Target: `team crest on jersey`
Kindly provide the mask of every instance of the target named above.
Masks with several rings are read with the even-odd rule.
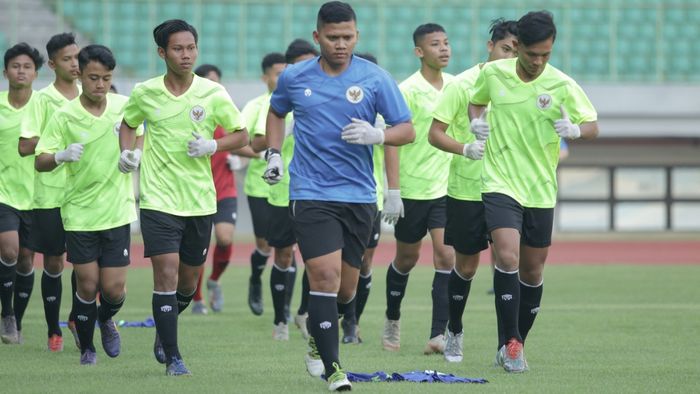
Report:
[[[198,122],[200,122],[204,120],[206,116],[206,114],[205,110],[202,106],[196,105],[191,109],[190,113],[190,117],[193,121]]]
[[[311,96],[312,92],[311,89],[307,88],[304,91],[304,95],[307,97]]]
[[[114,131],[115,135],[119,136],[119,133],[121,122],[116,122],[118,123],[115,123],[114,127]]]
[[[361,102],[364,96],[364,95],[363,91],[361,87],[355,85],[348,88],[346,92],[346,97],[348,101],[354,104]]]
[[[552,97],[548,94],[542,94],[538,96],[536,104],[539,109],[544,110],[545,110],[551,107],[552,103]]]

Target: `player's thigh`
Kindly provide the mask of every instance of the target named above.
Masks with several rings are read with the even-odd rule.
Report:
[[[400,241],[405,244],[414,244],[420,242],[427,233],[428,229],[428,218],[430,214],[430,205],[429,201],[422,200],[402,199],[404,207],[404,216],[399,218],[394,228],[394,235],[397,241]]]
[[[101,268],[126,267],[130,264],[130,244],[131,236],[129,223],[121,226],[99,232],[100,242],[100,252],[97,260]]]
[[[480,201],[472,201],[460,200],[448,197],[446,205],[447,207],[447,219],[444,236],[444,243],[453,247],[456,252],[463,255],[476,255],[488,248],[488,238],[484,213],[484,204]]]
[[[222,246],[226,246],[231,244],[237,220],[237,200],[234,196],[217,201],[217,211],[213,217],[214,229],[217,245]]]
[[[206,260],[209,246],[210,246],[212,226],[212,215],[206,215],[202,216],[185,217],[185,226],[179,250],[180,261],[186,265],[197,266],[204,264]]]
[[[248,196],[248,202],[251,213],[252,224],[255,237],[259,239],[267,239],[267,232],[269,228],[270,210],[271,205],[267,202],[267,198]]]
[[[343,230],[343,239],[342,260],[354,268],[359,270],[362,264],[363,257],[377,216],[376,204],[365,204],[353,203],[351,204],[343,204],[342,208],[343,212],[340,218]]]
[[[32,218],[31,241],[32,246],[39,252],[51,256],[62,256],[66,251],[66,238],[60,211],[59,207],[49,209],[37,209],[33,210]]]
[[[281,268],[286,268],[292,263],[292,255],[291,251],[293,246],[297,243],[294,231],[294,224],[288,207],[270,206],[270,218],[269,220],[270,226],[267,233],[267,240],[269,245],[275,249],[275,264]]]
[[[186,225],[184,217],[169,214],[164,212],[154,210],[140,209],[140,224],[144,245],[144,257],[148,257],[152,258],[159,255],[179,253],[180,246]]]
[[[327,293],[337,294],[340,288],[341,276],[341,250],[338,249],[330,253],[305,260],[305,271],[309,281],[309,286],[311,291]]]
[[[537,248],[531,247],[521,243],[520,254],[520,264],[519,273],[521,280],[527,284],[535,286],[539,284],[542,280],[545,263],[548,253],[549,247]]]
[[[79,297],[86,301],[92,301],[96,296],[98,290],[100,276],[99,269],[100,271],[97,261],[88,261],[90,262],[76,263],[73,264],[73,268],[76,278],[76,285]]]
[[[214,233],[215,237],[216,245],[224,247],[232,244],[233,237],[235,230],[235,226],[232,224],[224,222],[214,223]]]
[[[302,256],[308,267],[309,262],[319,257],[331,254],[342,249],[344,245],[344,231],[340,216],[342,213],[338,203],[300,200],[291,202],[288,209],[292,218],[294,234]],[[338,259],[338,270],[340,263]]]
[[[548,248],[551,244],[551,240],[554,216],[554,208],[532,208],[526,207],[524,210],[522,236],[522,243],[533,248]]]
[[[107,299],[114,302],[118,302],[123,296],[125,290],[128,270],[128,266],[123,266],[121,267],[106,267],[100,268],[100,290],[103,295],[107,297]]]
[[[338,294],[338,302],[342,303],[346,303],[352,300],[355,295],[359,278],[359,269],[351,265],[347,262],[343,260],[341,267],[341,277],[340,288]]]

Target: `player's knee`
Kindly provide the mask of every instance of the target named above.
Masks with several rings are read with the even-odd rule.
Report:
[[[121,281],[117,283],[112,283],[107,287],[102,287],[101,290],[102,295],[108,299],[108,300],[115,301],[121,300],[124,296],[125,292],[125,282]]]
[[[337,299],[338,303],[345,304],[346,304],[352,301],[355,296],[356,289],[354,287],[352,288],[345,288],[341,287],[340,291],[338,292]]]
[[[20,255],[17,261],[16,267],[16,271],[22,274],[28,274],[32,271],[33,267],[33,258],[25,256]]]
[[[280,268],[285,269],[291,266],[293,261],[293,250],[290,248],[275,248],[275,265]]]
[[[519,253],[516,251],[502,250],[496,252],[497,259],[496,266],[500,268],[508,271],[512,271],[518,269],[519,265]]]
[[[0,257],[5,264],[13,265],[17,262],[19,253],[19,248],[8,247],[1,250],[0,251]]]
[[[97,278],[79,278],[77,285],[77,290],[79,295],[83,300],[90,301],[95,299],[97,292],[97,288],[98,282]]]
[[[400,258],[397,256],[393,263],[394,267],[401,273],[405,274],[410,272],[416,264],[419,256],[417,253],[415,256],[408,257],[404,255]]]
[[[62,272],[64,268],[63,256],[45,256],[44,261],[44,268],[49,274],[56,275]]]

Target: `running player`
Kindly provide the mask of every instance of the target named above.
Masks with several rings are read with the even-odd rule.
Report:
[[[35,173],[35,186],[33,204],[32,244],[38,252],[43,254],[44,268],[41,281],[42,296],[49,337],[48,346],[50,351],[59,351],[63,349],[62,333],[59,327],[59,315],[62,296],[62,277],[65,248],[65,233],[60,214],[60,207],[64,190],[65,172],[62,166],[55,171],[48,173]],[[19,147],[20,154],[24,156],[34,154],[35,147],[53,113],[65,104],[79,96],[81,91],[77,81],[79,71],[77,58],[79,50],[72,33],[62,33],[53,36],[47,43],[48,65],[55,73],[55,81],[40,91],[39,100],[29,109],[27,114],[23,119]],[[18,270],[17,285],[25,287],[24,293],[31,294],[34,280],[34,271],[30,268],[27,272]],[[74,336],[77,348],[80,348],[72,310],[69,316],[69,328]],[[75,294],[75,278],[72,274],[71,279],[72,290]],[[18,329],[21,329],[21,319],[18,319]]]
[[[118,129],[128,97],[108,93],[116,63],[111,50],[101,45],[90,45],[83,48],[78,55],[82,92],[78,99],[71,101],[56,112],[48,123],[36,148],[36,170],[51,171],[62,165],[66,172],[66,191],[61,208],[61,216],[66,232],[67,260],[73,264],[77,282],[77,291],[73,296],[73,306],[81,348],[80,365],[96,365],[96,352],[93,340],[96,320],[100,328],[104,352],[110,357],[119,356],[121,348],[121,338],[112,319],[124,304],[127,267],[130,261],[130,223],[136,220],[135,201],[131,173],[122,174],[119,169],[125,164],[119,161]],[[139,126],[136,135],[143,136],[143,127]],[[100,302],[99,309],[96,303],[98,291]]]
[[[448,317],[447,287],[450,273],[454,265],[454,250],[444,244],[444,231],[446,223],[446,200],[450,155],[434,148],[428,142],[428,133],[432,119],[433,108],[443,93],[444,87],[454,76],[441,72],[448,64],[451,54],[447,35],[443,27],[437,24],[430,23],[419,26],[413,34],[414,50],[421,63],[420,70],[401,83],[400,87],[412,113],[412,120],[416,130],[416,141],[398,149],[399,163],[400,194],[406,214],[395,225],[396,255],[387,272],[386,283],[386,318],[382,341],[384,349],[396,352],[400,347],[400,308],[405,292],[410,272],[418,261],[422,239],[428,231],[431,237],[435,270],[432,285],[432,319],[430,335],[424,350],[424,354],[443,353],[445,341],[444,335]],[[394,148],[386,148],[388,160],[395,156]],[[388,196],[397,192],[389,189]]]
[[[34,186],[34,178],[33,157],[20,157],[16,146],[20,135],[22,118],[39,95],[31,87],[44,61],[38,50],[25,43],[20,43],[9,48],[4,55],[4,75],[9,84],[9,90],[0,92],[0,166],[0,298],[1,310],[0,335],[2,342],[12,344],[21,343],[21,333],[17,329],[18,318],[13,303],[21,310],[26,307],[26,302],[20,294],[28,294],[26,288],[21,287],[16,290],[15,282],[18,269],[24,272],[31,270],[33,253],[29,238],[32,221],[32,202]]]
[[[159,55],[164,61],[167,69],[166,74],[136,85],[126,106],[120,129],[121,155],[136,164],[140,161],[141,151],[133,150],[136,127],[147,120],[148,124],[141,164],[140,191],[141,224],[146,257],[150,257],[153,265],[154,287],[152,304],[157,333],[153,350],[158,362],[167,364],[166,374],[173,376],[191,374],[184,364],[178,348],[177,331],[178,314],[187,308],[195,291],[201,265],[206,261],[211,234],[212,216],[216,211],[216,193],[211,172],[210,156],[219,151],[229,151],[246,145],[247,137],[239,112],[223,86],[195,75],[192,71],[198,55],[198,37],[196,29],[183,20],[168,20],[157,26],[153,32]],[[228,133],[220,139],[212,139],[217,124]]]
[[[279,78],[278,85],[271,99],[266,129],[268,142],[266,180],[273,184],[280,181],[285,171],[280,151],[285,133],[285,117],[288,112],[294,112],[294,155],[290,168],[290,201],[289,214],[293,216],[294,230],[306,267],[310,285],[308,326],[311,336],[309,340],[310,350],[305,356],[308,372],[318,377],[325,372],[331,391],[349,390],[351,385],[340,365],[338,353],[338,314],[354,297],[362,258],[376,214],[376,187],[372,173],[372,148],[366,145],[382,144],[399,145],[413,141],[414,134],[409,112],[397,86],[389,74],[370,62],[352,55],[358,37],[355,12],[347,3],[334,1],[323,4],[319,11],[314,39],[321,47],[321,56],[287,68]],[[378,112],[393,126],[384,131],[373,126]]]
[[[472,88],[484,63],[480,63],[457,75],[454,80],[445,87],[444,93],[435,108],[428,138],[431,144],[442,150],[453,154],[449,172],[446,207],[447,211],[447,222],[445,230],[445,244],[454,246],[456,258],[455,268],[451,272],[448,285],[449,303],[449,319],[444,356],[447,361],[458,362],[463,358],[463,341],[462,318],[472,281],[478,267],[480,252],[488,247],[483,205],[481,201],[481,171],[484,146],[484,141],[476,140],[473,134],[469,132],[469,120],[467,109],[469,102],[469,92]],[[501,59],[512,58],[516,56],[513,42],[516,38],[516,22],[499,19],[492,22],[490,29],[491,37],[486,45],[488,53],[488,62]],[[447,133],[449,127],[452,134]]]
[[[518,39],[515,43],[518,58],[497,61],[484,65],[470,97],[469,111],[472,131],[478,139],[487,139],[484,156],[481,188],[487,229],[493,241],[496,259],[494,286],[497,316],[502,323],[496,362],[509,372],[522,372],[528,369],[523,350],[523,345],[540,308],[543,286],[542,273],[550,244],[557,190],[556,170],[561,139],[594,138],[598,135],[597,113],[580,86],[572,79],[548,63],[556,36],[556,29],[551,13],[544,11],[526,13],[517,23]],[[483,114],[490,103],[488,122]]]

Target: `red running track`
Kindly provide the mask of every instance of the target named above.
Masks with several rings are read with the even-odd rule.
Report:
[[[700,264],[700,241],[555,241],[550,249],[547,263],[559,264]],[[234,245],[232,264],[242,265],[247,264],[254,247],[254,243],[240,243]],[[375,253],[374,262],[379,265],[387,263],[393,259],[395,251],[394,242],[387,241],[379,244]],[[143,257],[143,244],[132,244],[132,267],[139,267],[150,266],[150,260]],[[431,265],[432,248],[429,240],[423,240],[419,264]],[[482,263],[490,262],[490,253],[484,252],[482,256]],[[41,255],[37,255],[36,263],[41,264]]]

